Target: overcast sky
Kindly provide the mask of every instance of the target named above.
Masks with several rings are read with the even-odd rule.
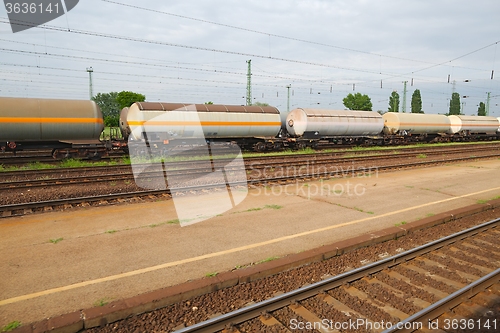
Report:
[[[11,31],[5,6],[0,8],[0,96],[89,99],[89,67],[93,68],[93,94],[127,90],[145,94],[148,101],[194,103],[245,104],[247,60],[251,60],[253,101],[265,102],[284,110],[287,106],[287,85],[291,85],[290,107],[308,107],[344,109],[342,99],[350,93],[358,92],[370,96],[374,110],[387,110],[390,93],[396,89],[403,100],[403,81],[407,81],[407,109],[409,113],[412,92],[417,88],[421,91],[424,112],[429,113],[447,113],[454,82],[456,91],[461,95],[465,114],[476,114],[479,102],[486,102],[487,92],[491,92],[490,114],[500,118],[500,10],[500,1],[496,0],[404,0],[322,0],[263,0],[229,1],[225,0],[143,1],[121,0],[111,1],[83,0],[68,13],[39,27],[15,33]]]

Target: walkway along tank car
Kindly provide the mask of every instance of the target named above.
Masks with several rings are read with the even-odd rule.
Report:
[[[274,148],[274,139],[278,137],[281,129],[280,111],[274,107],[246,106],[199,104],[162,103],[158,102],[137,102],[122,110],[120,125],[123,134],[129,134],[132,140],[144,140],[160,149],[165,149],[181,144],[187,144],[200,138],[200,134],[208,141],[234,142],[244,149],[253,149],[259,151]],[[203,133],[197,133],[201,129]]]
[[[361,144],[365,144],[369,141],[380,139],[380,135],[383,130],[384,124],[383,118],[379,113],[370,111],[325,110],[321,109],[298,108],[291,111],[287,117],[286,126],[288,134],[293,137],[301,137],[318,140],[326,140],[341,144],[348,144],[352,143]]]
[[[31,98],[14,98],[0,97],[0,150],[5,151],[16,151],[26,149],[53,149],[54,158],[65,157],[99,157],[107,154],[107,148],[99,139],[104,127],[102,114],[95,102],[82,100],[39,99]]]

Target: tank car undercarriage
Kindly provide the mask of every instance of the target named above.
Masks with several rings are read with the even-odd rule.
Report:
[[[0,152],[11,152],[16,156],[16,152],[26,150],[52,150],[51,156],[55,159],[71,158],[86,159],[84,158],[93,159],[99,159],[102,157],[108,156],[108,153],[111,147],[108,143],[104,143],[99,141],[93,142],[73,142],[51,141],[26,141],[20,142],[11,141],[0,143]]]

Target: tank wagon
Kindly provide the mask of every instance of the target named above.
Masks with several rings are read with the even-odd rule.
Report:
[[[281,129],[280,111],[274,107],[197,104],[164,103],[156,102],[137,102],[122,110],[120,125],[122,133],[133,140],[147,140],[149,144],[174,146],[203,138],[208,141],[234,142],[246,149],[253,149],[259,151],[274,148],[274,139],[278,137]]]
[[[387,112],[383,115],[384,123],[384,128],[383,132],[386,136],[385,140],[389,143],[418,142],[443,141],[447,141],[450,133],[451,135],[451,125],[450,120],[446,115],[424,114],[402,113]]]
[[[462,136],[481,135],[496,135],[499,128],[499,121],[496,117],[481,116],[483,117],[474,116],[456,115],[452,115],[447,117],[449,118],[451,123],[451,133]]]
[[[379,138],[384,126],[384,122],[382,116],[376,112],[368,111],[323,110],[319,109],[298,108],[291,111],[287,117],[286,126],[288,134],[292,137],[301,137],[309,139],[324,140],[341,144],[344,143],[364,143],[368,140]]]
[[[0,150],[17,152],[24,149],[53,149],[54,158],[65,157],[99,157],[107,154],[107,147],[98,139],[104,127],[102,114],[99,108],[93,101],[23,98],[14,98],[0,97]]]

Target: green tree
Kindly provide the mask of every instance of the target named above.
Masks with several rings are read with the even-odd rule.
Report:
[[[207,105],[211,105],[215,104],[211,101],[207,101],[209,102],[206,102],[203,104]]]
[[[129,91],[122,91],[120,92],[119,92],[116,98],[116,100],[119,106],[120,106],[120,110],[125,107],[130,107],[133,103],[138,102],[144,102],[146,98],[146,96],[138,93],[136,93]]]
[[[422,101],[420,91],[421,90],[417,89],[413,92],[411,103],[411,113],[424,113],[422,110]]]
[[[360,93],[353,94],[349,93],[347,97],[343,99],[343,102],[344,106],[350,110],[372,111],[372,105],[371,100],[368,95],[363,95]]]
[[[269,105],[268,103],[258,102],[258,101],[252,104],[254,106],[259,106],[263,107],[265,106],[269,106]]]
[[[486,116],[486,112],[485,103],[481,102],[480,103],[478,109],[477,115],[480,116]]]
[[[121,110],[120,106],[116,100],[118,93],[116,92],[112,92],[108,93],[99,93],[91,99],[98,105],[102,112],[104,117],[119,115]]]
[[[459,93],[455,92],[451,94],[453,95],[452,96],[450,102],[449,111],[448,115],[460,115],[460,97]]]
[[[119,118],[121,110],[125,107],[128,107],[137,101],[141,102],[146,100],[144,95],[126,91],[121,92],[99,93],[91,99],[98,105],[102,112],[105,126],[110,127],[117,127],[119,124]]]
[[[400,98],[399,94],[395,91],[393,91],[389,99],[389,105],[388,112],[399,112],[399,104]]]
[[[116,92],[112,92],[108,93],[99,93],[91,99],[98,105],[101,110],[103,114],[104,125],[107,127],[117,127],[119,124],[119,118],[121,109],[116,99],[119,93]]]

